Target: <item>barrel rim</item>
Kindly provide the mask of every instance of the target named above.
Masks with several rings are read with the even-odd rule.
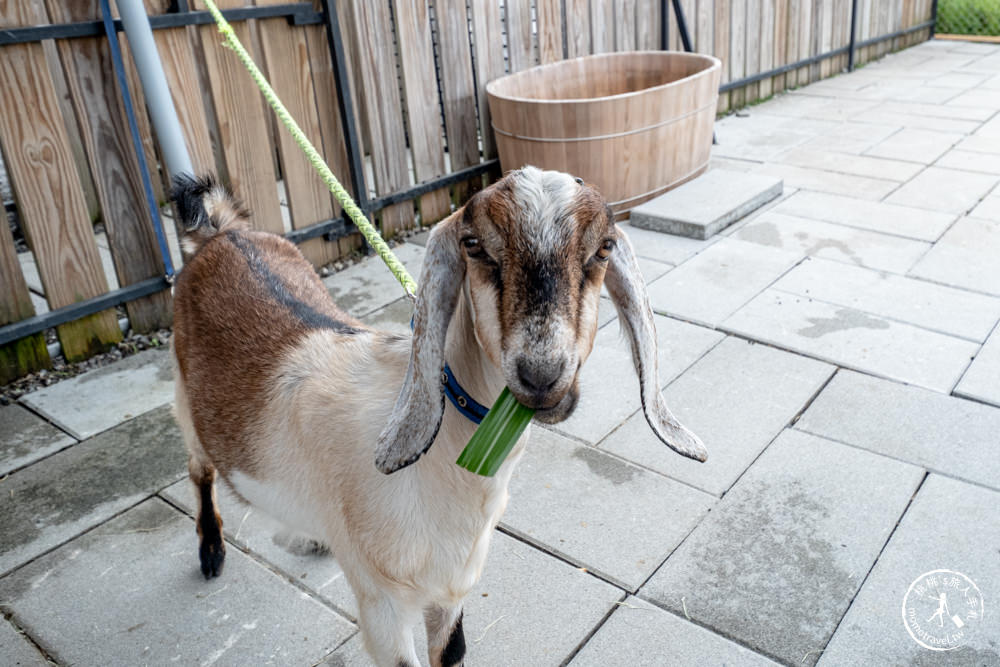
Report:
[[[486,91],[489,96],[500,100],[536,104],[590,104],[595,102],[625,99],[686,84],[701,77],[710,76],[716,70],[721,70],[721,60],[711,55],[705,54],[674,51],[647,50],[594,54],[540,65],[503,76],[487,83]],[[535,98],[521,97],[498,93],[496,87],[496,83],[543,69],[556,69],[574,61],[625,58],[637,55],[661,55],[692,60],[700,60],[706,62],[706,67],[694,73],[679,79],[658,85],[613,95],[576,98]]]

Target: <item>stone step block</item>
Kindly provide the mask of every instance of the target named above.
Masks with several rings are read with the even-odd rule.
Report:
[[[714,235],[734,222],[781,195],[784,186],[781,178],[721,169],[714,169],[658,197],[632,209],[630,220],[631,226],[703,240]]]

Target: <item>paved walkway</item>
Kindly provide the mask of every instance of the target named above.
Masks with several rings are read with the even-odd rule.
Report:
[[[661,373],[669,404],[708,444],[711,459],[704,466],[682,459],[654,440],[640,414],[637,384],[611,309],[605,308],[576,416],[551,431],[539,427],[512,484],[512,501],[495,538],[485,575],[467,603],[468,664],[474,665],[721,665],[1000,664],[1000,108],[1000,46],[931,41],[848,74],[802,88],[718,122],[717,164],[784,176],[786,195],[752,218],[704,243],[628,228],[650,287],[661,346]],[[206,583],[199,573],[182,443],[169,411],[171,383],[165,351],[147,351],[118,364],[24,396],[21,404],[0,409],[0,540],[0,664],[44,664],[39,648],[60,664],[113,665],[362,665],[352,598],[335,561],[281,545],[262,516],[221,498],[230,551],[224,576]],[[405,330],[409,313],[388,271],[372,261],[326,280],[342,305],[368,321]],[[913,587],[906,606],[930,636],[964,633],[965,647],[942,653],[922,648],[903,626],[904,595],[921,574],[940,569],[960,571],[979,586],[986,616],[974,619],[976,590],[950,573]],[[422,260],[422,247],[407,243],[399,253],[413,270]],[[948,593],[950,616],[938,614],[939,592]]]

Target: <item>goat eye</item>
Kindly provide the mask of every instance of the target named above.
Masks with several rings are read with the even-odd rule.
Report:
[[[601,260],[607,260],[615,247],[615,241],[612,239],[606,239],[596,253],[596,257]]]
[[[466,251],[469,256],[479,256],[484,252],[478,238],[472,236],[463,238],[461,242]]]

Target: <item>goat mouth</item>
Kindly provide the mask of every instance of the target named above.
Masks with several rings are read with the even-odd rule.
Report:
[[[556,404],[546,408],[537,409],[533,418],[542,423],[553,424],[561,422],[568,418],[573,412],[577,404],[579,396],[578,386],[575,380],[573,384],[570,388]]]

